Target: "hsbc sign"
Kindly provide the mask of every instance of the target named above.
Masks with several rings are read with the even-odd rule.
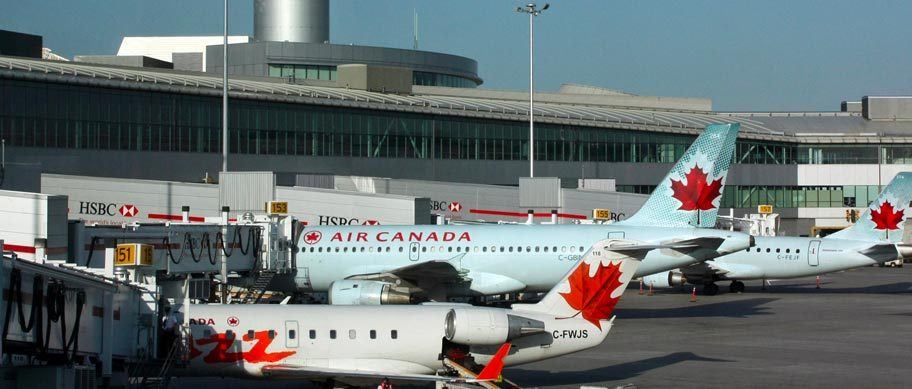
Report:
[[[338,225],[342,226],[347,225],[368,225],[366,226],[380,225],[379,221],[372,219],[367,219],[351,218],[335,216],[318,215],[319,219],[318,224],[321,225]]]
[[[79,206],[79,214],[83,215],[112,216],[120,216],[129,218],[139,215],[140,211],[137,207],[131,204],[123,204],[99,202],[92,202],[80,201]]]
[[[444,201],[430,200],[430,207],[432,211],[438,211],[456,213],[460,213],[464,207],[458,202],[454,201]]]

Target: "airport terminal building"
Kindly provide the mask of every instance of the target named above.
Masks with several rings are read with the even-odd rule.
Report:
[[[861,111],[786,113],[715,113],[706,100],[563,92],[539,94],[537,107],[536,172],[541,177],[561,177],[566,185],[580,178],[614,178],[618,191],[648,193],[707,123],[734,121],[743,125],[722,208],[735,208],[736,215],[754,211],[757,205],[770,204],[782,215],[784,230],[807,234],[812,227],[844,226],[844,209],[864,207],[897,172],[912,169],[912,98],[863,98]],[[297,174],[351,175],[515,186],[528,173],[526,105],[523,93],[439,87],[413,86],[411,93],[387,93],[349,88],[292,84],[269,78],[234,78],[230,82],[229,168]],[[5,57],[0,58],[0,135],[6,141],[7,183],[16,181],[16,166],[39,165],[42,172],[52,173],[197,182],[220,171],[221,153],[220,77],[210,74],[91,65]]]
[[[254,39],[234,39],[229,46],[229,170],[277,172],[279,185],[307,185],[310,176],[353,176],[515,187],[528,172],[528,92],[481,89],[475,60],[444,53],[330,44],[322,16],[306,22],[311,30],[283,30],[269,21],[270,10],[257,8]],[[536,93],[535,173],[539,177],[559,177],[564,188],[577,188],[580,179],[611,179],[616,192],[648,194],[707,123],[740,122],[742,128],[721,207],[733,209],[736,216],[757,212],[757,205],[773,205],[785,234],[808,235],[816,228],[838,228],[846,225],[845,210],[865,207],[896,172],[912,169],[912,97],[868,97],[830,112],[714,112],[708,99],[639,96],[602,88],[568,84],[555,92]],[[4,139],[6,168],[1,187],[39,190],[41,173],[191,182],[217,177],[221,164],[221,45],[196,46],[195,53],[167,53],[174,63],[136,55],[161,49],[153,39],[131,46],[133,55],[85,58],[73,63],[0,55],[0,138]],[[303,12],[320,16],[322,9]]]

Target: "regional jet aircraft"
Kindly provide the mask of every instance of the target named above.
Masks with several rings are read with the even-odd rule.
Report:
[[[517,365],[565,355],[597,346],[605,339],[614,322],[612,312],[640,263],[641,251],[630,257],[628,242],[623,239],[601,239],[588,248],[538,304],[516,304],[510,309],[478,307],[464,304],[439,303],[399,306],[259,305],[190,305],[189,366],[174,373],[181,375],[254,377],[269,379],[297,379],[354,385],[379,382],[383,379],[406,381],[469,382],[491,387],[504,365]],[[489,364],[484,369],[476,364]]]
[[[604,238],[627,242],[627,253],[645,253],[638,276],[669,270],[746,249],[752,245],[752,237],[743,233],[709,229],[716,224],[717,211],[739,128],[739,124],[717,124],[708,126],[660,183],[642,208],[628,220],[608,225],[467,225],[318,227],[304,231],[299,243],[301,250],[296,256],[297,275],[295,280],[298,290],[329,292],[330,303],[339,305],[407,303],[424,300],[444,301],[448,296],[473,296],[521,292],[544,292],[552,288],[566,271],[577,263],[588,246]]]
[[[799,278],[872,265],[898,259],[912,257],[912,247],[900,243],[912,196],[912,173],[898,173],[876,200],[871,203],[856,223],[850,227],[824,238],[782,237],[757,237],[755,246],[744,251],[733,253],[674,271],[663,272],[645,277],[644,282],[660,287],[680,285],[687,283],[704,284],[703,294],[713,295],[719,291],[715,281],[730,280],[730,292],[744,292],[743,280]]]

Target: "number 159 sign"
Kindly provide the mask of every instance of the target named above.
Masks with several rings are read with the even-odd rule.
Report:
[[[127,267],[134,266],[151,266],[153,259],[153,248],[151,245],[143,244],[118,244],[115,250],[115,266]]]

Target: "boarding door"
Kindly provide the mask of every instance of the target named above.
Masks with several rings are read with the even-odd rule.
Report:
[[[412,261],[418,261],[419,259],[420,244],[417,242],[411,242],[409,248],[409,259]]]
[[[293,320],[285,321],[285,329],[286,347],[291,348],[297,348],[299,344],[299,338],[301,334],[298,327],[298,322]]]
[[[808,264],[811,266],[819,266],[819,253],[821,242],[820,240],[814,240],[810,242],[808,250]]]

